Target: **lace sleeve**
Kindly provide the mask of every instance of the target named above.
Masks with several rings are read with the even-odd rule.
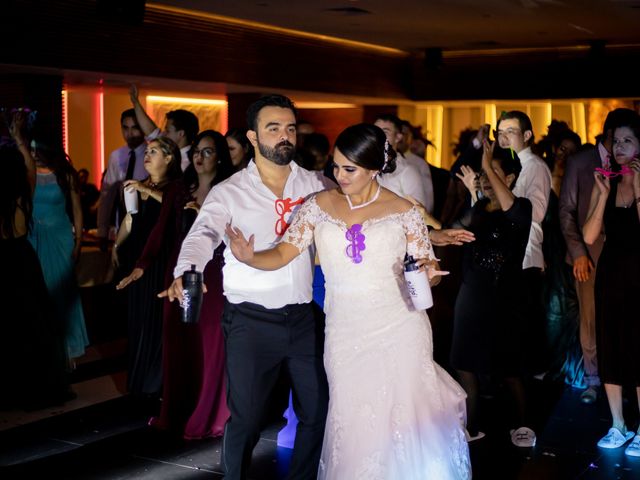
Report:
[[[407,253],[415,258],[427,259],[434,262],[436,259],[429,237],[428,229],[421,214],[419,212],[417,208],[413,207],[403,217],[403,225],[407,241]]]
[[[293,245],[301,252],[307,249],[313,242],[314,230],[318,215],[318,207],[314,196],[309,199],[296,211],[292,222],[283,236],[282,241]]]

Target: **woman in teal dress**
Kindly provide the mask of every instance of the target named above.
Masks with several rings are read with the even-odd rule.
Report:
[[[58,148],[40,139],[31,141],[31,152],[36,162],[37,170],[36,184],[33,201],[33,224],[28,238],[38,256],[49,293],[54,303],[56,313],[63,326],[66,354],[69,360],[83,355],[89,342],[86,329],[84,316],[74,271],[74,267],[80,251],[82,228],[82,217],[76,172],[73,168],[68,157],[62,148]]]

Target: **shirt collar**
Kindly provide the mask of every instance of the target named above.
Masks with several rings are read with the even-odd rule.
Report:
[[[249,162],[247,166],[244,170],[248,175],[254,187],[260,185],[264,186],[262,181],[254,159],[252,158]],[[298,171],[300,167],[294,162],[296,161],[291,161],[289,165],[291,171],[289,176],[285,185],[285,191],[287,190],[287,186],[297,175]]]
[[[523,164],[527,162],[532,159],[535,155],[533,153],[531,149],[531,147],[526,147],[526,148],[517,153],[519,160],[520,158],[521,164]]]

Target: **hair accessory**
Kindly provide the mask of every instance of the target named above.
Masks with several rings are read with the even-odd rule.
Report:
[[[361,233],[362,228],[362,224],[354,224],[346,230],[345,238],[351,243],[346,248],[346,255],[351,258],[352,262],[357,264],[362,262],[362,257],[360,253],[361,251],[365,250],[365,235]]]
[[[633,175],[634,171],[627,165],[622,165],[619,171],[614,171],[610,169],[596,168],[595,171],[599,173],[608,178],[614,178],[618,176],[629,175]]]

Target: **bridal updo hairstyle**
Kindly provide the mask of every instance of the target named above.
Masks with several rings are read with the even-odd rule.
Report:
[[[379,170],[380,174],[391,173],[396,169],[396,152],[386,140],[386,136],[382,129],[374,125],[365,123],[362,123],[348,127],[340,133],[335,142],[335,148],[339,150],[348,160],[361,167],[370,170]]]

